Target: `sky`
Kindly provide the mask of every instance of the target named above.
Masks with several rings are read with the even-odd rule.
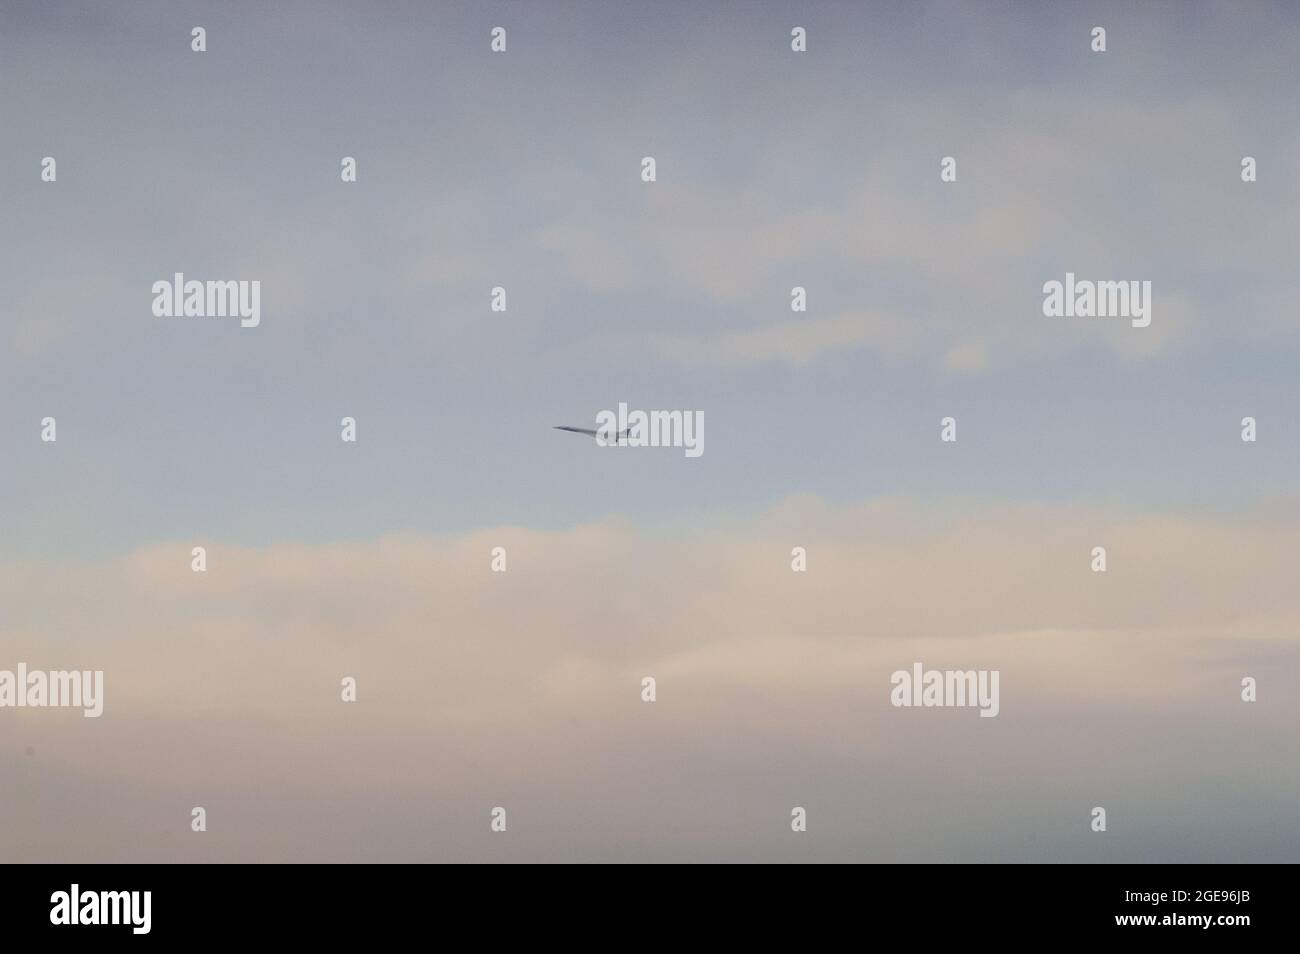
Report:
[[[0,4],[0,665],[105,670],[105,715],[0,708],[0,852],[8,860],[1295,861],[1297,829],[1297,408],[1300,14],[1288,4],[890,3]],[[1002,713],[892,708],[888,675],[914,663],[1002,671]],[[586,426],[619,404],[702,413],[706,450],[602,448],[554,425]],[[262,323],[153,316],[151,286],[179,270],[189,278],[261,281]],[[1044,317],[1042,285],[1066,276],[1152,282],[1152,322]],[[489,831],[489,808],[508,807],[509,831]],[[209,831],[189,831],[194,805],[209,808]],[[808,832],[789,831],[794,805],[808,807]],[[1101,804],[1112,827],[1090,832],[1089,810]],[[1259,701],[1240,701],[1244,676],[1259,679]],[[338,698],[345,675],[358,678],[358,702]],[[490,571],[492,547],[507,548],[508,572]],[[791,572],[792,547],[808,549],[808,572]],[[340,181],[341,157],[356,157],[357,182]],[[807,288],[807,312],[791,312],[791,287]],[[1096,545],[1108,547],[1106,574],[1089,569]],[[659,699],[640,701],[643,676],[656,676]],[[209,569],[191,572],[191,547],[203,545]],[[507,29],[507,52],[489,50],[494,26]],[[792,27],[807,29],[807,52],[790,50]],[[1090,50],[1092,27],[1106,27],[1107,51]],[[1257,159],[1258,181],[1242,182],[1242,157]],[[957,181],[940,181],[943,156],[956,158]],[[957,442],[939,440],[945,416],[957,419]],[[207,51],[191,51],[192,27],[207,29]]]

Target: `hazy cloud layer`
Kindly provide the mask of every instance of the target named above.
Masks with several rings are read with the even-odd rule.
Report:
[[[1284,502],[1232,519],[1035,507],[935,509],[900,499],[847,508],[794,497],[750,527],[667,528],[656,533],[609,521],[552,533],[505,527],[457,537],[393,536],[366,543],[211,549],[207,574],[191,572],[188,541],[159,544],[107,563],[19,563],[2,568],[4,666],[104,668],[107,706],[99,721],[57,710],[6,710],[0,729],[7,823],[0,827],[0,853],[11,860],[134,859],[834,858],[872,860],[1254,860],[1295,858],[1296,733],[1300,606],[1289,559],[1300,517]],[[891,708],[888,675],[917,661],[934,668],[1001,670],[1001,715],[981,720],[973,710]],[[488,832],[488,811],[500,804],[511,814],[505,837]],[[810,809],[808,838],[789,835],[792,806]],[[1098,542],[1109,547],[1110,572],[1091,573],[1089,551]],[[208,808],[210,832],[188,831],[191,806]],[[1111,831],[1092,835],[1088,812],[1106,806]],[[808,547],[809,572],[790,572],[791,546]],[[360,702],[339,701],[342,676],[358,678]],[[508,572],[489,572],[489,549],[507,547]],[[1260,702],[1240,702],[1240,679],[1258,679]],[[638,700],[643,675],[658,679],[658,702]]]

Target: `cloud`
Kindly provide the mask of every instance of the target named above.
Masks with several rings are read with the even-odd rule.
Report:
[[[106,712],[98,721],[49,710],[0,711],[0,763],[32,780],[8,800],[25,824],[0,832],[6,858],[87,857],[61,834],[70,819],[99,818],[82,844],[93,858],[347,858],[412,855],[401,839],[418,828],[443,857],[612,857],[615,844],[656,857],[781,855],[778,834],[791,805],[811,802],[860,848],[897,858],[999,857],[1022,843],[1014,816],[992,823],[1010,841],[990,847],[961,823],[959,807],[1004,791],[1044,821],[1038,849],[1085,859],[1097,848],[1072,834],[1089,807],[1110,791],[1112,811],[1131,817],[1169,789],[1251,766],[1253,791],[1266,801],[1296,783],[1295,706],[1281,689],[1300,670],[1300,599],[1288,575],[1297,514],[1283,506],[1230,521],[1202,515],[1145,515],[1056,507],[923,506],[901,499],[850,507],[794,497],[746,530],[723,526],[646,530],[616,521],[545,532],[507,526],[459,536],[393,535],[369,542],[249,548],[210,542],[206,575],[190,572],[189,540],[160,543],[104,563],[10,562],[0,577],[5,665],[106,670]],[[900,711],[887,705],[888,674],[917,660],[936,668],[988,668],[1002,671],[1002,714],[995,720],[966,719],[967,711]],[[498,803],[516,809],[521,831],[508,848],[485,846],[487,810]],[[881,819],[921,803],[928,834],[906,844],[880,827]],[[1182,851],[1218,859],[1234,852],[1211,832],[1181,831]],[[890,777],[860,813],[844,801],[867,771]],[[188,810],[208,806],[214,834],[190,837]],[[1260,679],[1262,701],[1252,707],[1236,700],[1243,674]],[[1245,832],[1248,820],[1217,802],[1222,831]],[[1109,573],[1089,571],[1091,545],[1109,547]],[[342,676],[358,678],[360,702],[339,701]],[[489,549],[507,547],[508,573],[489,572]],[[808,547],[809,572],[790,572],[790,548]],[[639,702],[641,677],[658,679],[659,702]],[[58,780],[64,805],[54,812],[40,793]],[[823,841],[814,855],[837,858],[847,848]],[[1088,785],[1068,798],[1059,785],[1082,776]],[[128,842],[116,838],[126,824],[146,827]],[[636,841],[659,830],[653,850]]]
[[[1288,283],[1286,224],[1298,198],[1291,189],[1277,189],[1265,204],[1238,179],[1240,156],[1226,145],[1248,137],[1234,103],[1214,96],[1115,102],[1090,90],[1014,89],[997,110],[971,109],[959,94],[922,89],[904,93],[873,129],[883,146],[828,175],[815,202],[803,197],[796,170],[762,162],[765,149],[781,153],[782,145],[752,145],[751,174],[716,181],[693,164],[644,187],[639,199],[612,188],[539,233],[540,246],[558,254],[569,278],[599,293],[645,294],[668,286],[683,300],[721,314],[726,328],[708,327],[732,337],[730,364],[771,362],[776,351],[796,366],[840,348],[819,345],[817,335],[867,308],[901,316],[909,334],[852,336],[842,344],[880,352],[924,355],[954,371],[977,369],[967,338],[976,329],[1002,365],[1100,346],[1129,361],[1205,342],[1225,333],[1201,318],[1222,283],[1246,288],[1253,306],[1233,323],[1233,334],[1267,336],[1294,325],[1292,312],[1269,292]],[[1068,272],[1117,280],[1153,280],[1156,312],[1152,327],[1113,329],[1099,323],[1063,329],[1041,317],[1041,283]],[[792,284],[808,285],[816,305],[801,326],[769,318]],[[938,178],[940,152],[919,152],[943,129],[943,150],[958,159],[958,182],[941,185]],[[695,363],[696,346],[662,350],[672,360]],[[1269,149],[1284,156],[1299,149],[1293,136]],[[795,126],[784,137],[815,137],[822,132]],[[746,314],[744,330],[732,328],[736,306]]]
[[[987,365],[987,356],[983,345],[977,343],[956,347],[948,351],[944,357],[944,367],[953,370],[969,372],[982,371]]]
[[[870,348],[893,357],[903,353],[917,332],[897,316],[882,313],[856,312],[825,318],[798,318],[754,328],[717,334],[653,336],[654,350],[683,364],[711,366],[749,366],[768,363],[780,363],[803,367],[822,355]]]

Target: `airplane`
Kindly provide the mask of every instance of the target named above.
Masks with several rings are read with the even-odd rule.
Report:
[[[567,426],[555,426],[554,429],[556,429],[586,435],[594,438],[599,436],[601,432],[596,430],[579,428]],[[624,445],[630,432],[630,428],[619,433],[616,442],[619,445]]]

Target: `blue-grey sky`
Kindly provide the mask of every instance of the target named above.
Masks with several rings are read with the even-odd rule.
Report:
[[[793,12],[778,5],[321,5],[11,5],[0,38],[4,87],[0,193],[6,220],[0,291],[3,319],[5,551],[125,547],[169,533],[244,540],[363,538],[391,529],[454,530],[505,522],[555,527],[616,513],[643,522],[758,512],[796,490],[848,501],[889,493],[1222,508],[1294,489],[1297,319],[1297,14],[1284,5],[812,4]],[[603,454],[551,425],[587,423],[618,404],[704,411],[707,453]],[[153,318],[150,286],[178,269],[191,277],[261,280],[262,326]],[[1153,325],[1043,318],[1041,284],[1064,275],[1153,281]],[[32,440],[47,413],[60,421],[57,448]],[[492,55],[484,38],[494,24],[508,27],[508,53]],[[957,448],[935,439],[943,415],[959,419]],[[789,52],[790,24],[809,29],[809,52]],[[1244,415],[1260,420],[1257,445],[1237,440]],[[358,419],[357,446],[337,440],[342,416]],[[1088,50],[1093,23],[1108,28],[1108,52]],[[808,288],[808,313],[789,311],[791,286]],[[359,182],[340,182],[341,156],[358,158]],[[1241,156],[1258,158],[1259,182],[1240,182]],[[939,182],[941,156],[957,157],[958,182]],[[189,29],[206,26],[209,52],[190,52]],[[493,285],[507,287],[508,313],[488,310]],[[641,156],[656,156],[658,182],[639,181]],[[58,183],[39,181],[42,156],[58,159]]]

